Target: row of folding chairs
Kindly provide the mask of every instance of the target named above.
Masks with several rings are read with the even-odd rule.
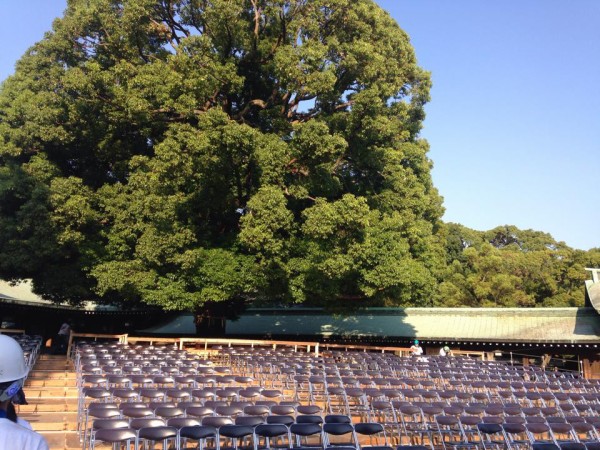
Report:
[[[291,449],[296,448],[309,449],[337,449],[358,450],[363,448],[392,450],[387,439],[383,425],[376,423],[352,423],[348,416],[317,416],[305,416],[306,420],[301,419],[289,421],[270,421],[251,416],[242,416],[235,419],[221,416],[212,416],[201,419],[187,417],[166,419],[155,417],[137,417],[132,419],[113,417],[95,419],[83,447],[93,449],[101,442],[113,444],[133,444],[134,448],[139,448],[141,444],[161,442],[164,449],[169,445],[176,449],[194,448],[223,450],[228,449]]]
[[[412,430],[413,444],[417,444],[432,448],[454,449],[459,448],[489,449],[540,449],[551,450],[555,449],[576,450],[596,449],[600,448],[597,431],[593,427],[586,423],[571,424],[567,423],[549,423],[527,422],[523,423],[509,422],[496,423],[492,422],[482,422],[477,416],[460,416],[438,415],[433,424]]]
[[[389,399],[398,398],[410,400],[417,398],[432,401],[446,399],[489,402],[499,401],[503,403],[518,403],[522,406],[563,407],[570,405],[574,407],[580,406],[584,409],[597,409],[600,404],[600,394],[571,392],[512,390],[496,390],[491,387],[478,390],[455,386],[451,389],[442,389],[437,387],[393,388],[393,383],[389,383],[389,387],[359,387],[357,380],[331,379],[327,380],[321,377],[296,377],[293,384],[283,389],[294,389],[294,398],[312,401],[343,395],[360,399]],[[283,390],[265,389],[256,385],[257,381],[250,377],[233,376],[177,375],[164,375],[151,372],[145,375],[137,373],[129,375],[121,373],[113,374],[109,371],[109,375],[96,375],[103,372],[92,372],[80,377],[80,386],[130,387],[190,388],[203,389],[206,397],[220,398],[253,399],[271,394],[272,397],[283,395]],[[418,385],[426,386],[424,381]]]
[[[131,417],[154,415],[165,418],[187,416],[198,418],[209,416],[226,416],[234,418],[242,415],[263,417],[272,416],[288,416],[293,418],[298,415],[315,414],[323,412],[319,405],[302,405],[295,402],[284,402],[278,403],[274,401],[241,402],[209,401],[202,402],[191,400],[187,397],[180,397],[177,402],[168,400],[163,396],[154,396],[152,392],[147,393],[146,401],[138,401],[140,397],[115,397],[107,390],[96,388],[90,388],[85,394],[86,400],[93,400],[87,403],[78,421],[80,433],[84,433],[90,416],[94,417],[94,411],[117,410],[121,411],[124,416]]]
[[[367,394],[365,390],[357,388],[329,388],[323,401],[312,401],[307,403],[321,403],[329,413],[341,413],[368,419],[376,408],[386,404],[397,405],[415,403],[421,403],[429,405],[464,405],[473,404],[482,405],[488,411],[516,410],[526,415],[563,415],[600,416],[600,402],[591,403],[567,401],[557,402],[552,406],[535,405],[530,403],[524,404],[517,402],[496,402],[469,394],[462,396],[452,393],[445,395],[436,391],[418,390],[390,391]],[[199,389],[180,387],[132,387],[128,377],[118,377],[118,382],[125,383],[108,386],[105,378],[93,376],[86,381],[97,383],[92,387],[83,387],[80,398],[83,403],[86,397],[95,400],[127,402],[142,401],[164,402],[195,401],[207,406],[232,406],[241,407],[260,404],[301,403],[296,400],[286,400],[282,391],[256,387],[250,388],[205,388]]]
[[[42,337],[38,335],[18,334],[14,335],[11,335],[20,345],[23,351],[26,363],[28,368],[31,369],[37,361],[40,351],[42,344]]]
[[[478,361],[465,358],[432,358],[426,362],[389,355],[382,356],[363,352],[347,352],[355,354],[349,357],[341,352],[334,358],[306,356],[306,354],[280,350],[253,350],[232,348],[222,350],[227,353],[230,365],[242,371],[244,367],[252,366],[259,376],[268,376],[268,374],[285,372],[289,375],[289,370],[294,369],[297,373],[308,368],[313,371],[338,367],[343,370],[350,368],[357,370],[369,369],[373,372],[386,370],[394,377],[399,376],[398,370],[415,372],[451,379],[470,377],[487,380],[501,380],[502,373],[510,374],[510,379],[514,381],[525,378],[553,379],[556,383],[564,381],[570,385],[574,384],[570,379],[557,377],[553,371],[550,375],[534,366],[528,368],[512,366],[499,362]],[[151,353],[155,355],[186,355],[185,351],[159,348],[145,349],[142,345],[134,349],[118,346],[115,349],[90,346],[84,350],[109,357],[125,356],[134,353],[140,358],[140,352]],[[592,387],[597,390],[599,383],[592,383]],[[263,355],[268,352],[272,355],[268,357],[255,355]],[[586,388],[585,384],[579,383],[581,388]],[[286,357],[280,358],[283,353]]]
[[[415,396],[432,401],[443,399],[451,400],[455,398],[467,401],[495,401],[499,396],[502,401],[510,403],[518,399],[523,399],[522,406],[533,406],[535,401],[546,407],[551,403],[555,404],[562,402],[561,408],[568,402],[574,403],[573,398],[577,393],[568,393],[568,401],[559,397],[566,394],[553,388],[554,385],[544,385],[549,390],[544,392],[540,386],[544,383],[536,383],[531,386],[525,386],[533,383],[510,383],[510,390],[494,392],[494,388],[490,383],[465,382],[450,384],[454,389],[442,389],[430,380],[397,379],[405,386],[419,386],[419,388],[401,390],[404,400],[414,400]],[[339,389],[345,385],[355,386],[357,382],[368,386],[368,380],[372,380],[372,385],[383,385],[380,378],[366,378],[361,379],[344,377],[324,376],[294,376],[293,380],[294,400],[321,401],[328,403],[330,412],[333,412],[335,406],[339,408],[343,406],[349,411],[348,389],[354,389],[350,396],[355,398],[358,408],[364,408],[364,396],[374,399],[381,395],[391,397],[397,395],[394,389],[365,388],[365,396],[362,395],[360,390],[345,387],[343,392]],[[229,377],[222,375],[218,377],[181,375],[170,381],[180,383],[171,387],[182,387],[185,382],[187,386],[193,385],[222,384],[243,380],[252,384],[263,383],[261,379],[255,380],[251,377]],[[139,385],[140,381],[153,386],[157,385],[156,380],[164,387],[166,381],[170,380],[168,376],[132,374],[130,379]],[[579,405],[597,403],[598,395],[594,393],[582,394],[583,402],[578,402]],[[99,373],[108,373],[107,378],[119,379],[119,375],[111,375],[111,367],[101,366]],[[324,374],[335,373],[336,368],[321,367]],[[246,390],[250,400],[261,393],[251,390]],[[150,371],[154,367],[134,367],[141,371]],[[389,378],[387,383],[394,386],[394,378]],[[227,372],[230,368],[220,368]],[[82,375],[82,381],[86,379],[86,375]],[[238,395],[243,391],[240,387]],[[536,390],[529,392],[532,387]],[[228,386],[221,386],[222,390]],[[161,367],[170,367],[168,364]]]
[[[592,392],[600,392],[598,382],[575,382],[573,377],[558,377],[553,373],[549,374],[536,368],[515,367],[499,362],[492,364],[481,362],[473,367],[469,363],[459,369],[459,366],[445,371],[443,367],[421,363],[405,358],[404,365],[387,365],[371,361],[363,362],[360,369],[347,369],[355,364],[342,364],[338,362],[329,366],[323,366],[323,362],[314,361],[310,363],[295,364],[287,358],[285,362],[274,357],[274,361],[268,362],[252,359],[251,365],[253,369],[249,374],[267,378],[273,374],[289,377],[295,375],[315,375],[319,373],[330,374],[334,373],[338,367],[340,375],[344,373],[357,375],[362,369],[368,376],[372,373],[388,373],[390,378],[407,376],[406,372],[416,372],[425,378],[433,378],[443,385],[451,381],[459,381],[463,380],[468,383],[475,381],[484,381],[501,383],[510,382],[516,383],[528,380],[551,382],[562,391],[574,389]],[[240,357],[232,356],[232,365],[243,371],[247,356]],[[414,373],[410,373],[410,377],[415,378],[420,377]],[[370,365],[374,365],[374,370],[366,370]]]
[[[385,427],[392,441],[401,443],[407,440],[412,444],[457,448],[470,447],[479,448],[484,447],[513,448],[515,443],[530,449],[533,443],[559,444],[565,448],[572,444],[574,449],[600,440],[600,417],[564,416],[545,416],[529,411],[523,411],[518,408],[500,410],[487,408],[483,405],[455,405],[445,406],[422,403],[420,404],[379,404],[378,415],[373,418]]]
[[[266,389],[256,385],[255,380],[249,377],[233,376],[215,376],[197,375],[189,373],[177,375],[157,372],[149,368],[143,373],[129,373],[121,371],[117,374],[110,370],[91,371],[81,375],[78,380],[78,385],[82,387],[96,386],[115,387],[170,387],[174,388],[181,387],[188,387],[198,389],[212,390],[213,394],[217,396],[217,390],[227,389],[239,392],[246,388],[247,392],[243,392],[239,395],[247,394],[251,395],[252,390],[259,393]]]
[[[521,396],[510,396],[502,395],[495,397],[486,392],[472,392],[456,390],[416,389],[407,389],[347,388],[336,386],[332,386],[316,388],[314,383],[308,385],[307,392],[307,400],[321,400],[331,403],[334,397],[343,397],[347,407],[349,398],[354,398],[355,402],[364,407],[367,400],[387,399],[418,400],[436,401],[443,400],[450,401],[455,400],[489,402],[499,401],[505,404],[517,403],[524,407],[558,407],[562,409],[576,409],[593,413],[597,412],[600,404],[597,394],[582,395],[574,393],[569,394],[548,392],[544,393],[526,393]],[[139,378],[115,375],[101,376],[92,375],[82,377],[83,385],[90,384],[98,386],[104,384],[106,388],[115,386],[133,389],[133,383],[138,386],[170,388],[171,392],[183,387],[192,388],[198,380],[188,376],[178,377],[150,376],[143,376]],[[219,388],[214,387],[188,390],[190,395],[201,398],[236,400],[242,399],[253,400],[263,397],[274,398],[282,398],[284,391],[269,389],[263,389],[258,386],[233,387],[226,385]],[[298,400],[300,389],[296,389],[293,396]],[[243,378],[247,382],[253,382],[252,378]]]
[[[376,429],[384,438],[384,443],[417,444],[437,447],[452,448],[461,447],[486,448],[490,445],[508,449],[517,444],[526,446],[541,443],[565,446],[579,444],[588,445],[599,439],[598,430],[600,423],[577,420],[577,416],[567,420],[559,417],[547,418],[547,420],[531,420],[539,416],[532,416],[524,420],[513,420],[522,417],[515,414],[503,416],[495,415],[489,416],[481,415],[490,412],[474,407],[461,408],[453,407],[444,408],[428,405],[402,405],[398,410],[398,417],[394,416],[395,422],[372,422],[371,429]],[[170,415],[158,410],[150,411],[140,406],[130,405],[128,410],[126,404],[96,404],[92,409],[92,416],[101,421],[107,418],[118,418],[131,421],[138,427],[142,419],[157,419],[172,427],[188,425],[197,420],[199,425],[215,427],[226,425],[250,426],[255,427],[262,424],[284,426],[293,429],[312,429],[316,433],[319,425],[333,423],[352,424],[352,419],[345,415],[326,415],[312,414],[292,416],[280,415],[261,415],[215,416],[191,407],[184,413],[182,404],[178,415],[175,407]],[[321,445],[340,445],[335,436],[332,443],[331,436],[337,434],[348,436],[352,431],[350,427],[339,425],[331,426],[323,425],[328,434],[321,439]],[[359,429],[368,425],[353,424]],[[96,423],[92,429],[99,428]]]
[[[505,404],[519,403],[521,407],[558,408],[564,414],[575,408],[583,414],[595,415],[597,411],[598,397],[594,391],[594,383],[582,383],[572,379],[565,383],[555,381],[514,381],[507,383],[495,380],[471,380],[465,371],[462,377],[442,378],[393,378],[393,372],[386,373],[388,379],[378,376],[386,372],[373,370],[374,365],[383,369],[384,363],[399,360],[406,364],[411,362],[420,366],[440,369],[444,363],[441,359],[433,364],[426,364],[405,358],[391,357],[366,356],[361,352],[349,352],[333,359],[302,356],[297,358],[307,365],[300,372],[295,368],[293,373],[305,373],[311,375],[294,375],[290,377],[290,384],[284,385],[277,396],[278,401],[292,400],[324,404],[328,412],[367,414],[371,411],[373,402],[385,398],[393,400],[437,402],[443,400],[448,403],[454,401],[491,403],[500,401]],[[236,375],[246,380],[250,386],[238,386],[237,399],[233,395],[228,401],[239,401],[242,391],[250,395],[244,399],[252,401],[260,395],[269,378],[274,380],[282,374],[280,365],[272,365],[256,377],[239,375],[235,359],[238,355],[232,351],[229,357],[230,367],[218,367],[219,372],[236,374],[227,379],[228,375],[208,376],[196,376],[192,382],[199,386],[200,381],[217,384],[211,388],[203,388],[204,401],[211,401],[218,390],[229,393]],[[462,359],[458,361],[452,361],[453,369],[478,367],[487,370],[495,370],[503,364],[488,364]],[[159,375],[132,374],[129,378],[139,376],[136,387],[140,388],[139,381],[145,379],[149,387],[166,387],[157,383]],[[111,366],[100,366],[96,376],[119,380],[118,375],[111,375]],[[193,361],[197,355],[190,356],[180,350],[176,361],[188,360]],[[159,349],[154,352],[167,358],[174,350]],[[135,368],[141,371],[151,370],[152,366],[125,366]],[[109,355],[110,351],[93,349],[95,355]],[[387,384],[391,386],[409,386],[403,389],[386,389]],[[81,381],[89,380],[88,374],[81,370]],[[189,381],[189,375],[180,375],[179,382]],[[129,352],[125,347],[120,347],[117,355]],[[171,389],[183,388],[184,384],[170,385]],[[288,362],[292,361],[291,352],[285,352]],[[249,356],[242,350],[244,361]],[[216,367],[202,367],[215,371]],[[565,392],[565,386],[574,390]],[[124,395],[132,395],[127,390]],[[430,376],[437,375],[431,371]],[[160,367],[171,367],[164,364]]]
[[[431,434],[438,417],[442,416],[460,418],[467,418],[475,423],[500,424],[505,422],[513,424],[528,424],[533,423],[552,424],[567,423],[579,428],[586,427],[596,430],[600,425],[600,418],[596,416],[590,417],[575,416],[543,415],[539,408],[521,408],[516,405],[504,408],[500,405],[470,404],[435,404],[424,402],[414,403],[398,402],[379,402],[374,405],[375,412],[369,419],[385,426],[393,442],[402,442],[403,438],[414,438],[416,434],[427,432]],[[316,405],[248,405],[244,406],[223,404],[210,407],[197,402],[181,402],[177,405],[161,402],[152,402],[148,404],[126,403],[116,404],[90,404],[90,409],[108,408],[121,410],[121,414],[126,417],[136,417],[154,415],[162,418],[183,417],[203,418],[213,416],[226,416],[236,420],[245,417],[260,421],[266,419],[281,419],[288,424],[307,414],[314,416],[322,409]]]

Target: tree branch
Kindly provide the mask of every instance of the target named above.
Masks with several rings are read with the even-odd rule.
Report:
[[[255,46],[258,41],[260,28],[260,14],[261,12],[256,0],[251,0],[252,5],[254,10],[254,26]]]
[[[291,197],[292,196],[289,191],[289,188],[286,186],[284,190],[285,195],[288,195],[286,196]],[[316,197],[312,197],[307,195],[307,196],[303,197],[307,199],[308,199],[314,202],[316,201]]]
[[[337,111],[341,109],[343,109],[349,106],[351,106],[356,102],[353,100],[351,100],[349,101],[338,105],[333,108]]]

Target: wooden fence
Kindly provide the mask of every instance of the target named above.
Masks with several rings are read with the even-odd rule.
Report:
[[[79,333],[71,331],[69,339],[67,354],[72,355],[73,344],[77,340],[83,339],[96,341],[100,340],[113,341],[126,344],[146,343],[150,345],[160,344],[165,345],[172,345],[181,350],[187,348],[203,349],[208,352],[211,348],[240,346],[253,347],[266,347],[275,349],[279,347],[292,348],[297,352],[313,353],[317,356],[322,353],[326,353],[330,351],[356,351],[390,353],[400,356],[410,356],[410,349],[406,347],[377,346],[324,343],[313,341],[254,340],[250,339],[212,338],[196,338],[186,337],[172,338],[149,336],[130,336],[126,334],[103,334]],[[478,351],[471,351],[453,350],[451,354],[474,357],[483,360],[493,359],[493,353]]]

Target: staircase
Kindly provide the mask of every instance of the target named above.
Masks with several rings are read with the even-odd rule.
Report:
[[[18,407],[18,415],[29,422],[35,430],[45,437],[51,450],[76,450],[81,448],[77,433],[77,392],[75,371],[71,362],[67,360],[65,355],[43,355],[39,357],[24,386],[24,391],[29,404]]]

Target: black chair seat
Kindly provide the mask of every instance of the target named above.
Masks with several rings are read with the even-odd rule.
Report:
[[[103,429],[95,431],[95,440],[104,442],[113,443],[129,440],[136,439],[136,434],[134,430],[127,428],[125,429]]]
[[[215,437],[217,433],[217,429],[215,427],[203,425],[192,426],[182,427],[180,431],[180,437],[184,438],[196,440],[205,439],[211,437]]]
[[[257,436],[268,437],[275,437],[280,436],[287,435],[289,430],[287,426],[283,424],[260,424],[255,427],[254,431]]]
[[[316,423],[295,423],[290,426],[290,430],[292,434],[302,436],[309,436],[313,435],[320,434],[322,430],[320,424]]]
[[[145,439],[154,441],[167,439],[171,438],[175,438],[177,435],[177,430],[175,427],[165,426],[159,426],[157,427],[152,427],[142,428],[139,430],[138,437],[142,439]]]
[[[266,417],[266,423],[269,424],[282,424],[287,426],[291,426],[295,421],[294,417],[293,416],[281,415],[271,415]]]

